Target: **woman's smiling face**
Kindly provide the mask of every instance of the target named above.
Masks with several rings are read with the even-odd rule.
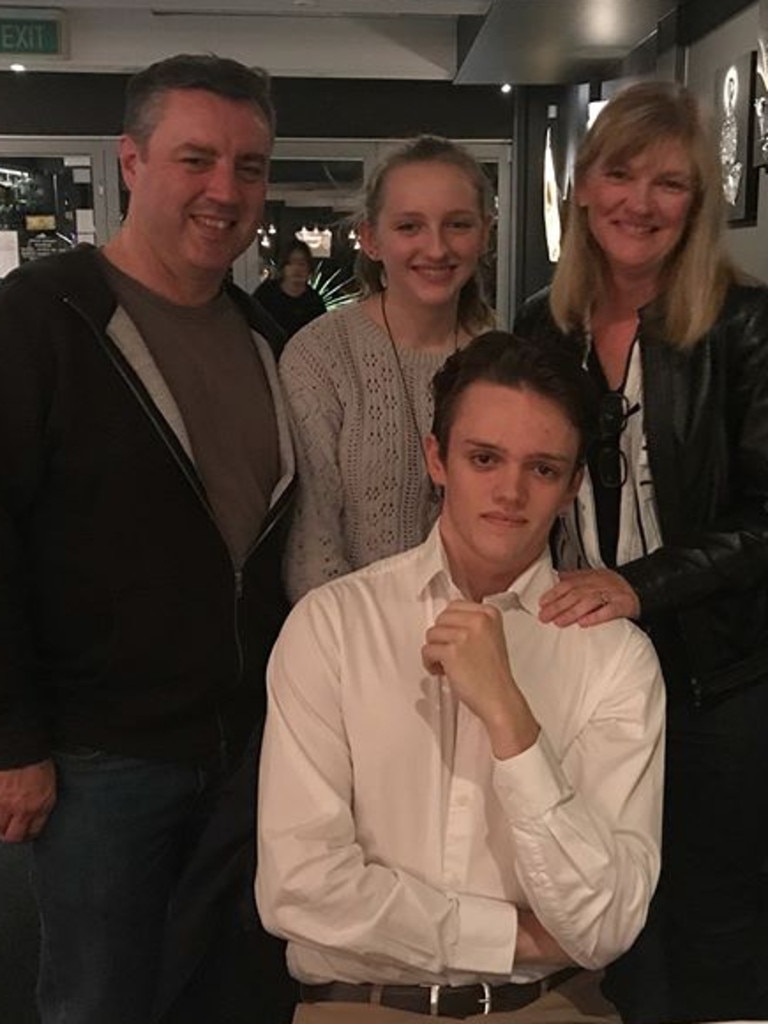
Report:
[[[670,139],[658,142],[633,157],[621,161],[601,160],[591,166],[576,189],[576,198],[579,206],[585,209],[591,234],[603,253],[613,274],[656,278],[668,257],[675,250],[686,229],[694,197],[694,178],[691,160],[682,142]]]

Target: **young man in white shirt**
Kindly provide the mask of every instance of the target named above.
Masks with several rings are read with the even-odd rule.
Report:
[[[663,691],[658,664],[650,642],[625,619],[587,630],[554,628],[539,621],[539,599],[554,579],[547,543],[554,521],[576,494],[596,409],[587,379],[570,353],[491,331],[451,357],[434,380],[435,418],[425,453],[431,479],[445,493],[440,520],[425,544],[318,588],[296,605],[273,652],[269,674],[269,709],[261,772],[257,899],[265,927],[288,939],[288,966],[303,988],[295,1022],[385,1022],[493,1018],[495,1022],[619,1020],[597,990],[598,970],[629,947],[643,925],[658,874],[662,778]]]

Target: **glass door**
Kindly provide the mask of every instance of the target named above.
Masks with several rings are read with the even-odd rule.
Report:
[[[117,199],[117,168],[113,143],[71,140],[0,138],[0,278],[20,264],[68,249],[80,243],[104,244],[116,225],[111,223],[109,205],[110,194]]]

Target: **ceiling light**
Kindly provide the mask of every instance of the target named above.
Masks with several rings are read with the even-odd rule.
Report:
[[[26,65],[19,63],[11,63],[10,66],[10,70],[18,73],[26,71]]]
[[[512,90],[512,85],[509,83],[504,83],[501,87],[501,92],[504,94],[509,94]]]

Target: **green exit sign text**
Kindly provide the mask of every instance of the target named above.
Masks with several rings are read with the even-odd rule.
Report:
[[[54,14],[47,18],[9,17],[6,12],[0,11],[0,53],[19,55],[61,55],[63,51],[61,19]]]

